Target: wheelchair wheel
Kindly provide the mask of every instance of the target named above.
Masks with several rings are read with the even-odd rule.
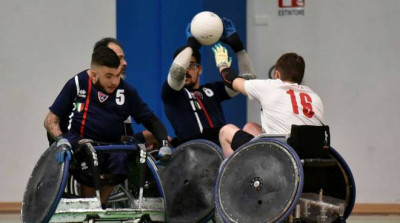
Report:
[[[356,187],[354,178],[349,166],[343,158],[335,149],[331,147],[330,150],[331,154],[337,161],[342,171],[344,178],[344,182],[346,182],[346,197],[345,195],[346,205],[344,215],[344,219],[347,219],[350,215],[354,207],[356,196]]]
[[[327,153],[330,158],[318,162],[318,158],[316,162],[306,160],[305,158],[303,166],[304,174],[304,183],[303,192],[300,199],[301,215],[301,220],[308,222],[315,222],[319,221],[332,222],[337,222],[341,219],[345,220],[349,217],[354,206],[356,190],[353,176],[347,164],[337,151],[330,147],[327,151]]]
[[[172,222],[176,223],[183,222],[203,222],[209,220],[214,213],[215,208],[214,201],[214,189],[219,167],[223,159],[222,151],[220,147],[210,141],[202,140],[193,140],[180,145],[174,149],[172,155],[171,160],[164,166],[160,167],[159,172],[162,182],[165,194],[166,204],[166,222]]]
[[[68,176],[69,161],[65,158],[65,162],[61,164],[57,162],[55,158],[56,148],[55,144],[52,144],[42,155],[36,164],[29,179],[24,195],[21,213],[23,222],[32,222],[33,220],[36,222],[48,222],[53,214],[62,196],[67,182]]]
[[[262,138],[250,142],[242,146],[230,156],[222,166],[217,179],[217,184],[215,189],[216,205],[217,210],[224,222],[280,222],[286,219],[293,210],[300,196],[303,185],[303,172],[300,160],[296,153],[293,149],[284,142],[273,139]]]

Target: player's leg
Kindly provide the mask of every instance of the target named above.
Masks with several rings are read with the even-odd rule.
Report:
[[[113,191],[114,187],[114,185],[102,185],[100,191],[100,199],[102,207],[105,208],[109,197]],[[95,196],[94,189],[95,188],[85,185],[81,184],[81,193],[82,197],[87,198],[93,197]]]
[[[113,191],[114,187],[115,186],[123,183],[128,176],[129,157],[127,153],[123,152],[111,152],[113,153],[107,153],[103,154],[104,158],[100,164],[101,166],[101,171],[100,180],[102,185],[100,191],[100,198],[103,209],[106,205],[109,197]]]
[[[94,194],[94,188],[83,184],[81,184],[80,187],[81,191],[79,192],[81,192],[81,196],[85,198],[88,198],[96,196]]]
[[[101,187],[100,194],[100,199],[102,207],[103,208],[105,208],[107,204],[108,199],[113,191],[114,187],[114,185],[104,185]]]
[[[220,143],[224,153],[225,157],[227,158],[237,149],[244,144],[248,142],[255,137],[251,134],[245,131],[241,130],[237,127],[235,125],[229,124],[221,128],[219,135]]]
[[[262,127],[259,124],[255,123],[248,123],[243,127],[243,131],[245,131],[253,135],[254,136],[256,136],[262,133],[263,133]]]
[[[237,131],[241,130],[240,129],[234,125],[230,124],[226,124],[228,125],[223,126],[220,131],[219,134],[219,139],[221,147],[222,147],[225,158],[228,158],[233,152],[231,145],[233,137]]]

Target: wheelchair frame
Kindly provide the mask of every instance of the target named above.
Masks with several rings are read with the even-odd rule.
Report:
[[[100,222],[104,221],[109,222],[144,222],[149,219],[152,222],[163,222],[165,217],[165,208],[164,193],[161,184],[158,185],[162,197],[143,197],[144,177],[146,164],[152,167],[155,172],[156,165],[153,159],[149,157],[144,144],[138,144],[140,154],[139,177],[140,178],[139,187],[138,198],[136,199],[129,190],[126,182],[122,185],[117,185],[115,191],[119,192],[116,194],[112,194],[109,199],[110,204],[123,201],[127,203],[130,207],[126,208],[110,208],[102,209],[100,201],[100,188],[98,170],[98,161],[96,153],[101,151],[106,152],[116,152],[137,151],[137,147],[133,145],[120,145],[98,146],[93,146],[87,142],[87,152],[92,154],[93,168],[95,184],[96,197],[92,198],[61,198],[54,213],[51,217],[50,222]],[[77,186],[72,186],[73,190],[77,190]],[[153,176],[158,174],[153,171]],[[159,178],[155,180],[161,181]]]

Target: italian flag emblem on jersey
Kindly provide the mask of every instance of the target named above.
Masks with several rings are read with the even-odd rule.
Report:
[[[82,112],[84,108],[84,104],[83,103],[75,102],[74,105],[76,111],[78,112]]]

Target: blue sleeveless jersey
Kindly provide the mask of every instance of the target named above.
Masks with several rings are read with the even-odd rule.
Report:
[[[89,76],[86,69],[70,79],[65,85],[49,110],[60,118],[61,124],[66,122],[62,120],[68,119],[66,128],[61,126],[62,130],[67,129],[67,133],[63,134],[67,139],[73,142],[82,138],[86,138],[104,142],[119,142],[122,134],[123,136],[123,122],[130,116],[134,119],[136,123],[141,123],[152,116],[153,112],[150,109],[141,99],[135,89],[122,80],[116,90],[110,95],[96,89]]]
[[[179,91],[176,91],[170,87],[165,80],[162,90],[162,98],[165,112],[167,117],[174,128],[176,136],[183,139],[189,138],[200,134],[209,129],[221,128],[226,123],[221,103],[223,101],[232,98],[226,93],[224,82],[217,82],[205,84],[200,86],[199,89],[195,89],[189,90],[185,88]]]

